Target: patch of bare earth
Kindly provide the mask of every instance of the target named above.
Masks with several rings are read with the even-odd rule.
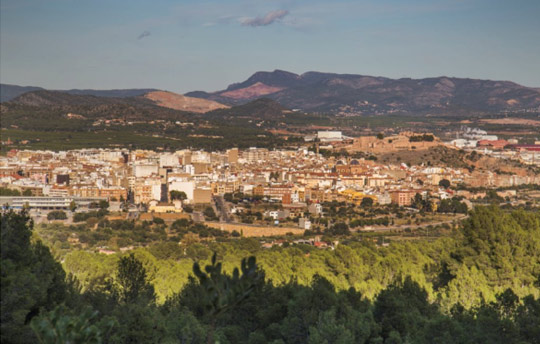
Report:
[[[155,92],[150,92],[144,95],[144,97],[151,100],[160,106],[173,109],[198,113],[203,113],[217,109],[228,108],[228,106],[222,104],[214,101],[199,98],[189,97],[179,94],[163,91],[153,91]]]
[[[476,168],[488,171],[494,171],[498,170],[503,172],[520,176],[524,176],[528,175],[527,169],[522,167],[512,165],[512,163],[495,158],[491,157],[484,156],[477,161],[472,163]]]
[[[245,88],[225,92],[220,94],[222,96],[234,99],[247,99],[254,98],[274,93],[283,90],[283,88],[271,86],[265,84],[260,82],[257,83]]]

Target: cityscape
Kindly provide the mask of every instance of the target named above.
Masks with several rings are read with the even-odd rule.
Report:
[[[18,344],[117,344],[132,343],[201,344],[540,344],[540,59],[538,1],[346,0],[243,1],[66,1],[2,0],[0,4],[0,149],[1,277],[0,342]]]
[[[70,222],[77,211],[90,211],[89,205],[103,201],[108,202],[111,211],[121,211],[123,218],[165,218],[169,221],[186,218],[228,231],[239,229],[248,237],[252,228],[263,237],[305,230],[316,230],[321,233],[330,227],[322,205],[334,202],[355,206],[407,207],[409,212],[416,213],[428,204],[433,213],[449,200],[455,200],[472,210],[473,204],[488,204],[493,197],[512,205],[538,206],[540,178],[540,144],[520,145],[514,140],[500,140],[484,131],[466,128],[464,138],[444,142],[431,134],[403,133],[387,137],[381,136],[344,137],[340,131],[321,131],[303,138],[307,141],[295,150],[273,150],[253,147],[241,150],[234,148],[219,152],[208,152],[201,150],[182,150],[174,152],[157,152],[148,150],[102,149],[86,149],[54,152],[48,151],[10,150],[0,161],[3,193],[12,195],[2,197],[2,204],[15,209],[29,208],[36,223],[49,220],[58,211],[68,211]],[[406,162],[380,163],[374,154],[366,158],[355,157],[358,153],[397,152],[412,151],[425,156],[438,146],[464,153],[471,165],[466,167],[448,164],[437,165],[428,160],[411,165]],[[377,217],[386,219],[386,226],[365,226],[354,228],[359,231],[400,229],[393,216]],[[341,154],[322,155],[321,151],[337,151]],[[414,203],[417,193],[423,202],[420,206]],[[401,223],[411,225],[410,219]],[[390,218],[394,226],[388,227]],[[255,200],[257,207],[250,206]],[[182,199],[175,197],[180,192]]]

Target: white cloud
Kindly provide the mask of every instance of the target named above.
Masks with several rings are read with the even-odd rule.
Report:
[[[267,13],[264,17],[246,18],[241,21],[242,25],[255,27],[262,26],[266,26],[271,24],[283,18],[290,13],[286,10],[278,10],[272,11]]]

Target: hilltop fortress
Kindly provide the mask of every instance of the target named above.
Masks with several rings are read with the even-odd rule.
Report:
[[[386,137],[376,136],[363,136],[354,139],[353,144],[349,148],[350,151],[355,152],[360,151],[374,153],[383,153],[391,151],[408,150],[423,150],[443,144],[438,137],[430,133],[401,132],[400,134]]]

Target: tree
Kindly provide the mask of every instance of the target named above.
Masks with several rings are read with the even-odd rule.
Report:
[[[162,218],[158,217],[154,217],[156,218],[153,218],[153,223],[156,224],[161,225],[165,224],[165,222]]]
[[[0,187],[0,196],[21,196],[21,194],[19,190],[6,188],[2,187]]]
[[[121,302],[126,303],[133,303],[138,302],[147,303],[154,302],[155,298],[154,289],[152,285],[147,280],[147,273],[141,261],[136,258],[133,253],[125,257],[122,257],[118,263],[118,269],[116,278],[117,284],[116,291]]]
[[[308,344],[317,344],[332,343],[341,344],[354,343],[355,339],[353,333],[347,328],[345,324],[337,320],[336,316],[334,309],[324,312],[319,315],[319,319],[316,326],[310,326]]]
[[[171,192],[170,190],[170,199],[173,200],[178,200],[182,201],[187,199],[187,196],[185,192],[183,191],[172,190]]]
[[[222,264],[217,262],[217,256],[215,252],[212,257],[211,264],[206,266],[203,273],[198,263],[194,263],[193,268],[194,273],[199,282],[199,296],[205,313],[209,315],[211,319],[211,328],[208,334],[208,343],[214,343],[214,332],[216,328],[216,321],[218,316],[230,310],[248,297],[264,280],[264,274],[258,269],[255,257],[250,257],[241,261],[241,271],[235,268],[231,276],[222,273]]]
[[[29,328],[29,322],[43,311],[52,309],[57,305],[66,300],[68,291],[67,285],[65,281],[65,274],[60,264],[54,260],[48,248],[39,241],[32,243],[30,239],[33,227],[33,223],[26,212],[16,213],[12,211],[2,212],[1,219],[1,301],[2,299],[0,342],[5,343],[30,343],[35,342],[35,338]]]
[[[462,202],[457,198],[453,197],[455,198],[450,199],[446,199],[442,200],[438,208],[437,209],[438,212],[445,213],[467,213],[468,209],[467,205],[463,202]]]
[[[233,194],[231,193],[225,193],[223,197],[225,201],[230,202],[232,202],[234,198],[233,199]]]
[[[99,208],[103,210],[105,210],[109,208],[109,202],[105,200],[101,200],[98,205]]]
[[[349,226],[345,223],[341,222],[339,223],[337,223],[330,227],[326,232],[329,232],[329,234],[336,235],[346,235],[350,234]]]
[[[22,195],[25,196],[32,196],[32,191],[31,189],[27,189],[23,191]]]
[[[373,311],[375,319],[381,324],[383,337],[390,339],[395,336],[392,332],[396,331],[399,335],[398,337],[405,338],[413,334],[427,322],[430,317],[436,313],[436,307],[428,302],[427,296],[427,292],[409,277],[406,277],[404,281],[396,281],[386,289],[379,294],[375,302]]]
[[[361,202],[361,206],[365,208],[368,207],[372,207],[374,202],[372,198],[368,197],[364,197]]]
[[[89,307],[84,308],[80,314],[71,314],[65,306],[59,306],[52,311],[32,320],[31,327],[38,339],[39,343],[46,344],[71,343],[86,343],[99,344],[103,342],[103,339],[115,324],[114,319],[107,317],[98,321],[98,312]]]
[[[382,140],[384,137],[383,133],[378,133],[376,137],[378,138],[376,139]]]
[[[73,212],[77,209],[77,205],[75,201],[73,200],[72,200],[69,205],[69,208],[71,212]]]
[[[48,213],[47,218],[49,220],[63,220],[67,219],[67,216],[65,212],[60,210],[56,211],[52,211]]]
[[[206,218],[210,220],[216,220],[217,218],[217,216],[213,208],[211,207],[206,207],[203,213]]]
[[[486,196],[483,198],[487,201],[494,203],[501,202],[505,200],[500,196],[497,194],[496,190],[489,190],[486,192]]]
[[[169,336],[173,338],[171,342],[176,343],[204,343],[207,338],[207,330],[192,313],[185,309],[176,310],[175,308],[167,318],[168,322],[166,324]]]
[[[417,192],[412,200],[412,206],[417,209],[424,209],[425,205],[425,202],[421,194],[418,193]]]
[[[443,187],[443,188],[447,189],[449,188],[451,184],[449,180],[447,179],[441,179],[439,182],[439,186]]]

